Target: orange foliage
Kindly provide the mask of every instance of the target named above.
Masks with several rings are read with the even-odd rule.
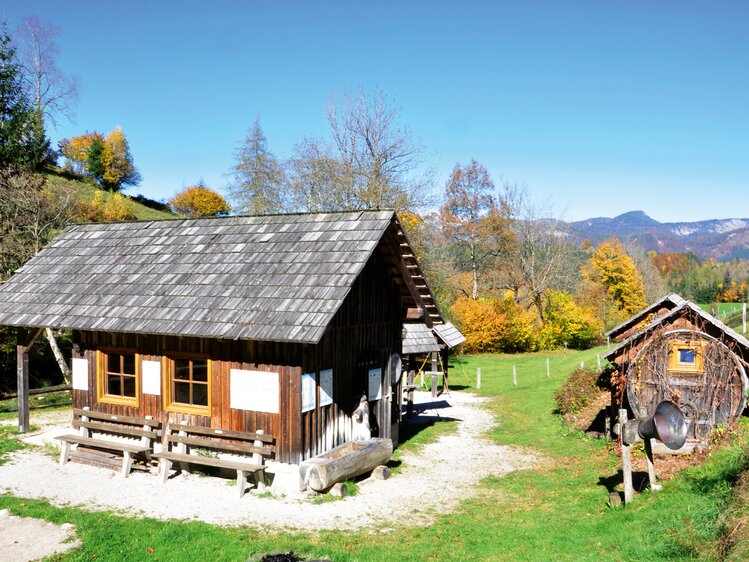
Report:
[[[664,275],[673,274],[683,275],[690,269],[690,261],[687,255],[680,253],[662,253],[654,255],[653,261],[659,272]]]
[[[222,196],[210,188],[203,186],[193,186],[187,188],[183,191],[175,196],[170,202],[173,208],[179,213],[194,217],[201,217],[227,214],[230,210],[228,204]]]
[[[501,340],[505,330],[506,318],[497,308],[492,301],[483,299],[475,300],[464,296],[456,300],[451,307],[451,311],[457,320],[466,339],[463,345],[466,351],[473,352],[495,351],[499,350]]]

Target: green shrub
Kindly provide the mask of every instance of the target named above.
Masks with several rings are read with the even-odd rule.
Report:
[[[578,368],[570,374],[564,384],[555,391],[554,397],[559,412],[563,415],[576,414],[591,403],[594,398],[601,391],[601,385],[599,382],[603,377],[599,371],[594,369]]]

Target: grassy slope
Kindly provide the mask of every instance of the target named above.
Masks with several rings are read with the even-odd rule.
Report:
[[[447,560],[716,560],[723,531],[721,515],[731,503],[730,483],[746,463],[742,448],[732,445],[670,483],[659,494],[641,493],[628,508],[608,509],[606,480],[617,481],[618,458],[607,444],[564,429],[554,411],[552,392],[581,360],[594,365],[597,350],[578,353],[533,354],[521,356],[473,356],[460,361],[453,371],[452,382],[455,387],[474,380],[476,367],[482,367],[482,393],[494,397],[489,406],[498,416],[499,425],[490,436],[499,443],[535,450],[544,459],[535,470],[519,471],[500,478],[488,478],[478,486],[476,497],[463,502],[455,513],[439,514],[433,527],[420,526],[418,506],[404,506],[401,520],[382,523],[394,531],[385,533],[322,532],[310,534],[270,533],[246,529],[227,529],[196,523],[163,522],[53,507],[44,502],[0,495],[0,508],[57,522],[74,522],[84,545],[63,560],[138,560],[148,557],[150,548],[157,559],[190,560],[203,557],[215,560],[244,560],[260,552],[293,551],[308,558],[324,556],[336,561]],[[519,386],[512,385],[512,364],[517,365]],[[552,377],[546,379],[545,358],[551,359]],[[442,432],[435,425],[426,431]]]
[[[54,172],[45,174],[45,177],[51,186],[72,187],[79,193],[81,200],[87,201],[91,201],[97,191],[101,192],[105,203],[114,194],[99,188],[91,181],[72,179]],[[175,214],[150,208],[135,201],[130,201],[132,209],[138,220],[154,220],[170,218],[174,218]],[[128,195],[124,192],[123,195]]]

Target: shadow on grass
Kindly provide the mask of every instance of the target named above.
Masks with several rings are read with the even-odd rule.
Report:
[[[399,429],[399,446],[406,444],[415,439],[423,432],[442,422],[461,421],[451,417],[419,416],[415,416],[402,420]]]
[[[623,472],[620,468],[615,474],[605,477],[600,477],[596,485],[602,486],[610,493],[623,490]],[[649,485],[649,480],[647,472],[639,471],[633,471],[632,476],[634,490],[640,492],[646,489]]]

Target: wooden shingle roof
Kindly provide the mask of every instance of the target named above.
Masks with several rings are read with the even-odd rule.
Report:
[[[310,343],[318,342],[389,226],[397,219],[392,211],[363,211],[359,212],[234,217],[79,225],[68,228],[0,287],[0,325],[78,329],[83,330]]]
[[[605,353],[603,357],[612,362],[629,347],[635,342],[644,338],[657,327],[667,322],[681,314],[691,314],[695,317],[701,318],[706,324],[710,325],[740,346],[749,353],[749,340],[735,331],[713,316],[702,310],[702,308],[690,301],[682,299],[682,303],[677,307],[671,310],[666,314],[653,318],[651,322],[622,342]]]
[[[427,353],[434,352],[439,352],[440,348],[433,334],[432,330],[423,323],[410,323],[404,325],[405,336],[402,342],[402,352],[406,355]]]
[[[444,324],[436,324],[433,329],[435,334],[450,348],[454,348],[467,340],[465,337],[452,323],[448,322]]]

